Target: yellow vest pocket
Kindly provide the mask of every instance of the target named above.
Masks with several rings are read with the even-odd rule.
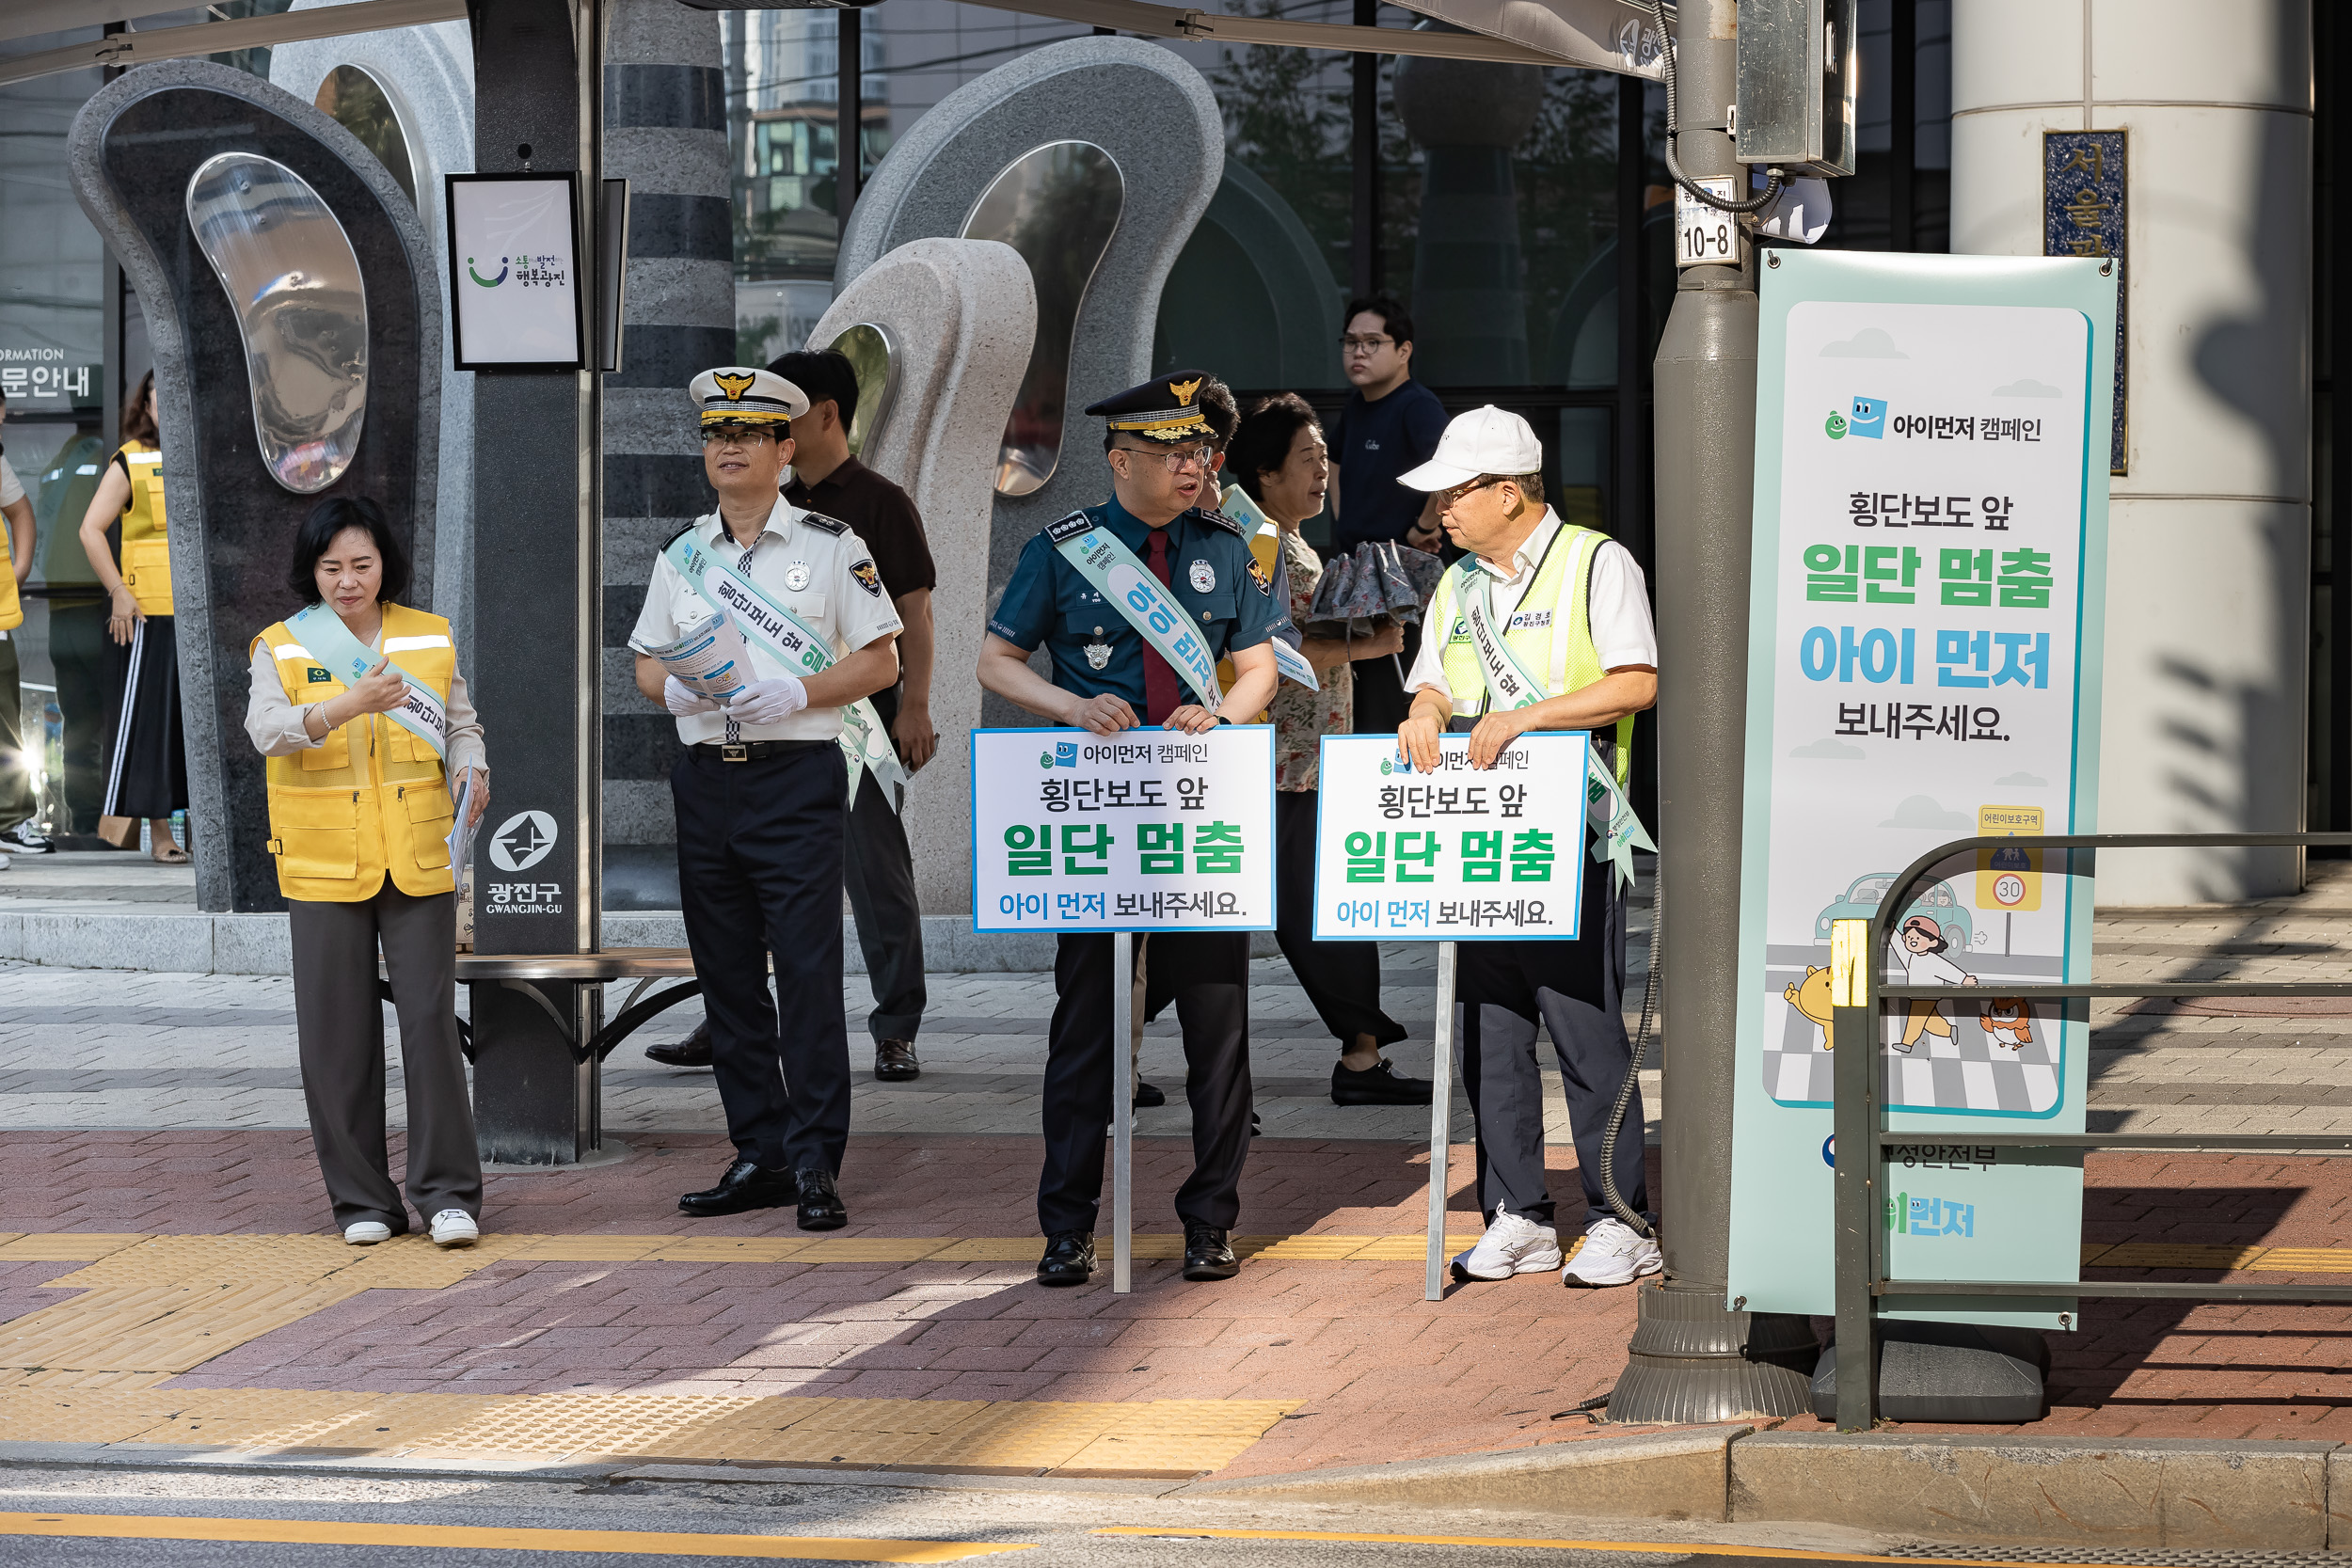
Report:
[[[148,615],[173,615],[168,540],[161,536],[125,541],[121,545],[121,574],[141,610]]]
[[[446,788],[435,784],[405,789],[402,797],[406,806],[417,862],[420,869],[441,869],[451,864],[446,840],[453,815],[453,804]]]
[[[294,878],[349,880],[357,876],[358,856],[357,797],[352,791],[280,791],[272,803],[272,826],[278,841],[281,874]]]
[[[347,769],[350,766],[350,740],[343,728],[328,732],[317,747],[306,749],[296,753],[301,768],[307,771]]]

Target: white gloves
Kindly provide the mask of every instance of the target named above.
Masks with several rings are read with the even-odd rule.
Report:
[[[777,723],[805,707],[807,703],[805,688],[802,680],[788,674],[751,684],[730,704],[723,709],[726,717],[741,724],[753,725]]]
[[[716,701],[693,691],[675,676],[666,676],[663,689],[663,701],[668,711],[675,716],[683,717],[719,710],[720,705]]]

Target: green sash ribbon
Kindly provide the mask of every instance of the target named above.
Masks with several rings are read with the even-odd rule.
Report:
[[[1506,707],[1522,708],[1545,700],[1550,695],[1495,629],[1491,593],[1491,575],[1471,565],[1466,573],[1461,596],[1464,615],[1491,693]],[[1593,860],[1612,864],[1618,889],[1634,883],[1630,856],[1636,848],[1656,854],[1656,847],[1619,787],[1613,768],[1603,763],[1597,747],[1588,747],[1587,817],[1594,831]],[[1568,635],[1571,629],[1554,621],[1551,636]]]
[[[1083,512],[1075,512],[1047,528],[1057,552],[1109,602],[1122,618],[1178,672],[1213,713],[1224,700],[1216,673],[1216,659],[1191,626],[1187,612],[1128,546]]]
[[[1276,579],[1285,595],[1286,606],[1288,587],[1279,540],[1279,528],[1237,484],[1225,487],[1219,508],[1225,515],[1243,524],[1252,539],[1270,531],[1277,536],[1276,562],[1272,570],[1285,575]],[[1279,675],[1312,691],[1320,691],[1320,683],[1312,665],[1300,650],[1277,636],[1269,639],[1268,644],[1274,652]]]
[[[312,603],[285,623],[301,646],[347,686],[355,686],[386,659],[359,641],[336,613],[321,603]],[[406,683],[404,704],[388,714],[392,721],[430,745],[436,755],[446,760],[448,721],[442,698],[393,661],[390,668]]]
[[[671,542],[662,554],[708,604],[729,614],[745,635],[750,647],[799,678],[817,673],[836,662],[828,640],[747,577],[718,558],[690,531]],[[856,800],[862,769],[872,770],[894,812],[908,777],[869,700],[862,698],[839,709],[844,728],[838,742],[848,763],[850,800]]]

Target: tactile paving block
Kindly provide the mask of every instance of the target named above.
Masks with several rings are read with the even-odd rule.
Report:
[[[258,1389],[190,1389],[158,1391],[176,1398],[173,1407],[156,1421],[129,1439],[139,1443],[220,1446],[261,1450],[278,1446],[282,1437],[310,1430],[331,1429],[366,1408],[370,1399],[385,1397],[335,1391]]]
[[[2150,1268],[2228,1271],[2254,1268],[2265,1250],[2262,1247],[2198,1244],[2129,1243],[2117,1245],[2098,1257],[2097,1266],[2104,1268]]]
[[[1365,1244],[1341,1260],[1364,1262],[1375,1261],[1397,1262],[1422,1260],[1426,1255],[1426,1235],[1422,1234],[1369,1238]],[[1449,1257],[1474,1246],[1480,1238],[1475,1234],[1445,1237],[1442,1249]]]
[[[135,1234],[93,1233],[32,1233],[18,1236],[0,1248],[0,1262],[48,1261],[87,1261],[101,1259],[149,1238]]]
[[[2305,1274],[2352,1273],[2352,1248],[2268,1248],[2262,1251],[2258,1260],[2237,1266],[2248,1270]]]
[[[361,1289],[440,1289],[527,1246],[532,1238],[494,1236],[466,1249],[440,1249],[420,1235],[402,1236],[371,1247],[353,1247],[335,1236],[223,1234],[146,1237],[48,1283],[50,1289],[94,1289],[181,1283],[230,1285],[347,1281]]]
[[[805,1261],[810,1249],[827,1244],[803,1238],[732,1237],[666,1238],[643,1257],[660,1261],[769,1263],[789,1260]]]
[[[650,1456],[696,1451],[695,1432],[715,1426],[757,1402],[751,1398],[715,1395],[555,1394],[502,1399],[469,1420],[433,1437],[414,1450],[420,1455],[506,1453],[528,1455],[614,1454]]]
[[[776,1430],[906,1434],[936,1434],[952,1431],[1001,1402],[939,1400],[851,1399],[782,1396],[759,1399],[734,1422],[745,1426],[771,1423]]]
[[[88,1291],[68,1302],[0,1324],[0,1366],[30,1370],[79,1371],[184,1372],[230,1349],[300,1320],[357,1292],[354,1288],[336,1284],[267,1282],[242,1286],[172,1285]]]
[[[835,1238],[812,1242],[793,1260],[808,1262],[910,1263],[928,1259],[951,1243],[954,1238]]]
[[[108,1443],[127,1441],[167,1418],[184,1396],[145,1388],[72,1389],[22,1385],[0,1389],[0,1442]]]
[[[955,1242],[931,1255],[929,1261],[1035,1261],[1042,1253],[1044,1243],[1041,1237],[1027,1238],[973,1238]]]
[[[649,1235],[590,1235],[523,1237],[527,1243],[511,1255],[516,1260],[530,1262],[551,1261],[584,1262],[632,1261],[645,1258],[659,1248],[675,1243],[679,1238]]]

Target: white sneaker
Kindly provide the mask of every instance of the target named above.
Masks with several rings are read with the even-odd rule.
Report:
[[[448,1248],[469,1246],[479,1240],[480,1232],[475,1220],[463,1210],[453,1208],[441,1211],[433,1216],[430,1227],[430,1240],[437,1246]]]
[[[343,1239],[349,1244],[358,1246],[375,1245],[389,1240],[392,1234],[388,1225],[381,1222],[360,1221],[348,1226],[343,1232]]]
[[[1562,1258],[1554,1229],[1500,1209],[1476,1245],[1453,1259],[1452,1272],[1458,1281],[1503,1279],[1518,1274],[1546,1272],[1561,1265]]]
[[[1588,1227],[1583,1243],[1563,1270],[1563,1285],[1571,1288],[1597,1288],[1627,1285],[1662,1269],[1662,1257],[1655,1236],[1643,1238],[1621,1221],[1606,1218]]]

